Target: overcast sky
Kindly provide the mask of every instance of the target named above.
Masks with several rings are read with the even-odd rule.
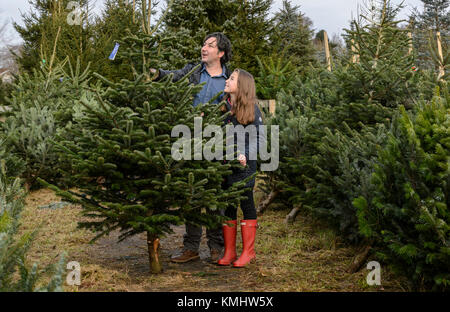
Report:
[[[339,35],[343,34],[342,29],[348,27],[352,16],[356,18],[358,5],[365,0],[291,0],[292,5],[300,5],[300,11],[302,12],[313,21],[313,26],[316,31],[325,29],[331,38],[335,34]],[[21,23],[21,17],[20,12],[28,12],[30,8],[28,0],[0,0],[0,26],[6,19],[10,22],[8,35],[10,41],[18,43],[20,39],[19,35],[12,29],[11,20]],[[417,7],[421,10],[423,6],[421,0],[404,0],[405,8],[398,18],[405,18],[409,15],[412,8]],[[103,5],[103,0],[92,0],[96,13],[100,11]],[[282,0],[275,0],[271,11],[273,13],[279,10],[282,5]],[[397,4],[402,0],[392,0],[392,3]],[[4,43],[0,42],[1,47]],[[165,4],[165,1],[160,2]]]

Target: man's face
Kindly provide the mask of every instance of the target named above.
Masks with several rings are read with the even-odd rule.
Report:
[[[224,51],[219,51],[217,45],[217,40],[215,37],[211,37],[205,41],[201,50],[201,58],[202,62],[209,64],[214,64],[212,63],[219,62],[220,64],[220,58],[224,55]]]

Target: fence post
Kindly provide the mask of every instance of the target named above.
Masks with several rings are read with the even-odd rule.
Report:
[[[408,54],[409,55],[412,53],[413,49],[412,34],[411,32],[408,32],[409,43],[409,47]]]
[[[441,40],[441,36],[439,31],[436,32],[437,41],[437,45],[439,57],[440,64],[439,67],[439,73],[438,80],[439,80],[445,75],[444,62],[442,48]]]
[[[359,55],[356,53],[357,51],[355,47],[354,39],[352,39],[351,42],[351,49],[354,53],[352,57],[352,62],[354,63],[358,63],[359,61]]]
[[[276,101],[274,99],[270,99],[272,100],[269,100],[269,112],[273,115],[275,115],[276,105]]]
[[[328,71],[331,71],[331,63],[330,52],[329,47],[328,36],[326,31],[324,31],[324,41],[325,51],[327,66]]]

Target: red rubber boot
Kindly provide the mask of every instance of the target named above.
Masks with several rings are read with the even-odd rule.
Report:
[[[253,260],[256,256],[254,248],[255,238],[256,234],[257,220],[241,220],[241,230],[243,246],[243,250],[241,255],[238,260],[234,262],[233,267],[244,267]]]
[[[217,261],[217,264],[226,266],[229,265],[237,258],[236,249],[237,222],[237,220],[233,220],[225,222],[231,225],[224,224],[222,228],[223,229],[224,243],[225,249],[224,253],[224,257]]]

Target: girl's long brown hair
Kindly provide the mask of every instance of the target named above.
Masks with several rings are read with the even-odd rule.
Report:
[[[233,71],[238,73],[237,84],[236,102],[232,105],[231,113],[235,115],[238,122],[243,125],[248,125],[254,121],[256,98],[256,90],[255,83],[254,79],[252,75],[246,71],[241,69],[236,69]],[[227,98],[230,96],[227,94]]]

